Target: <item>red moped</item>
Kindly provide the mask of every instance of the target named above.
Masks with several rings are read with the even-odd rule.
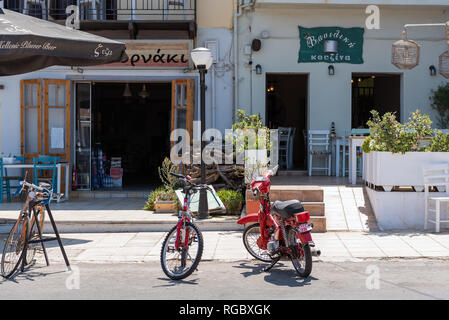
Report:
[[[277,172],[278,165],[261,177],[256,178],[251,184],[251,189],[254,196],[258,197],[260,204],[260,209],[258,213],[254,214],[250,214],[238,220],[239,224],[246,225],[243,235],[244,246],[252,256],[259,260],[272,263],[263,270],[268,271],[280,260],[288,259],[292,261],[294,268],[301,277],[308,277],[312,270],[312,250],[318,257],[321,253],[320,250],[316,250],[311,234],[313,226],[310,222],[310,216],[309,212],[304,210],[300,200],[276,201],[271,205],[269,196],[271,185],[271,177]]]

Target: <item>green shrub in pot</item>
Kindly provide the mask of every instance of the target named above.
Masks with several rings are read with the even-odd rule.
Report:
[[[240,213],[244,199],[242,193],[234,190],[226,189],[222,189],[224,190],[219,190],[217,193],[219,197],[223,203],[226,208],[226,212],[229,214],[233,214]]]

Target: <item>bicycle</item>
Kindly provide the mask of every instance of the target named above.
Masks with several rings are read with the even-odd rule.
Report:
[[[70,266],[57,229],[48,204],[53,200],[58,200],[62,198],[63,194],[54,194],[50,185],[46,183],[40,183],[39,186],[26,182],[26,177],[25,180],[20,182],[14,195],[16,196],[25,190],[27,190],[26,200],[17,220],[5,241],[1,262],[1,273],[3,277],[10,278],[17,270],[22,263],[21,272],[27,266],[31,264],[40,244],[42,249],[48,266],[49,262],[44,242],[57,240],[60,247],[67,266],[70,270]],[[42,233],[45,217],[45,211],[47,211],[56,236],[55,238],[43,238]]]
[[[179,213],[178,223],[168,233],[162,245],[160,260],[163,271],[170,279],[176,280],[180,280],[185,278],[192,274],[197,268],[202,256],[204,243],[202,234],[198,227],[194,223],[190,209],[190,201],[192,195],[202,189],[204,189],[212,191],[210,187],[206,185],[196,184],[190,181],[191,177],[173,173],[169,173],[173,176],[183,181],[184,185],[183,191],[184,193],[184,198],[182,210]]]

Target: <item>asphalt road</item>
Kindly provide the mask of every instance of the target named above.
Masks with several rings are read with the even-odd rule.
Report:
[[[443,299],[449,299],[449,261],[433,260],[403,260],[393,261],[377,260],[358,262],[315,262],[311,278],[303,279],[296,276],[290,262],[283,262],[268,273],[261,271],[264,265],[257,262],[201,262],[199,270],[184,281],[170,281],[163,273],[158,263],[124,264],[83,264],[75,265],[71,273],[67,272],[63,264],[49,266],[35,265],[11,280],[0,279],[0,300],[7,299],[138,299],[261,299]]]

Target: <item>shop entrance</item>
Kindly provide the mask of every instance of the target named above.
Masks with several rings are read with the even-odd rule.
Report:
[[[396,113],[396,117],[400,122],[400,89],[401,76],[393,74],[378,74],[354,73],[352,77],[352,128],[367,128],[366,122],[370,119],[371,115],[370,111],[374,109],[378,111],[381,115],[387,112],[392,112]]]
[[[171,83],[103,83],[97,82],[92,85],[92,172],[103,170],[111,176],[112,181],[103,181],[102,185],[93,175],[92,188],[109,187],[121,187],[117,177],[122,172],[122,187],[127,188],[146,188],[159,182],[157,169],[165,157],[169,157],[170,149],[170,144],[169,140],[171,123]]]
[[[110,82],[80,82],[75,84],[75,101],[76,109],[74,185],[72,189],[83,190],[108,190],[121,189],[141,191],[153,188],[161,185],[158,170],[165,157],[170,157],[170,134],[173,129],[185,128],[192,137],[194,106],[194,79],[177,79],[167,82],[124,83]]]
[[[306,133],[307,131],[308,75],[296,74],[267,74],[266,79],[266,124],[270,129],[289,128],[291,144],[287,151],[287,158],[290,157],[291,161],[286,161],[284,166],[280,156],[280,161],[281,169],[296,170],[306,170],[307,166]]]

